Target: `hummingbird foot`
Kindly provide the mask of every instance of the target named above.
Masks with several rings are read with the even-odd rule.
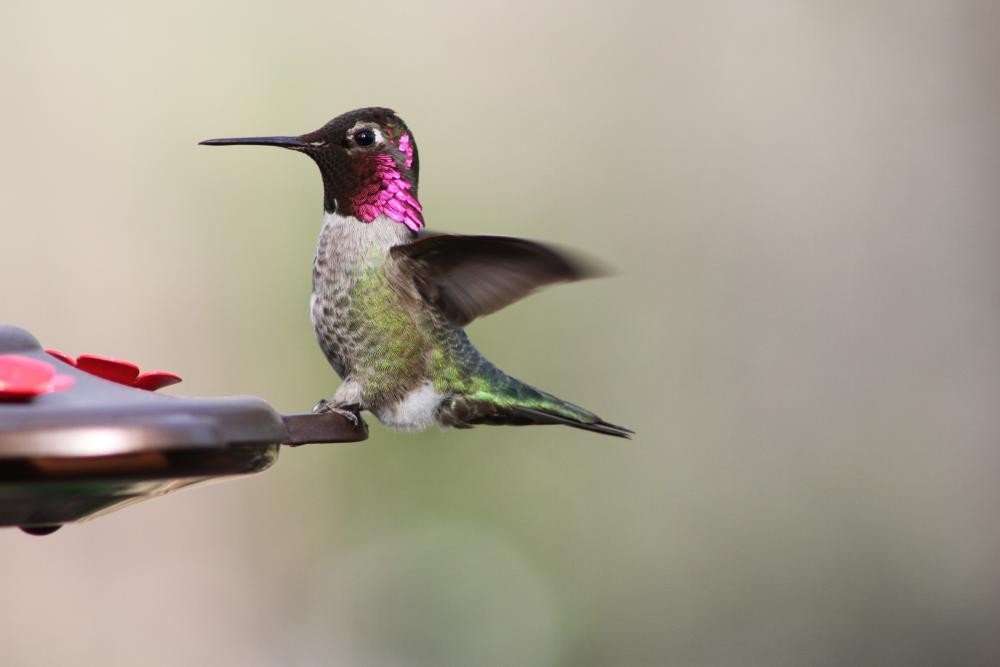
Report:
[[[358,427],[361,422],[360,412],[361,408],[361,404],[350,404],[338,406],[322,398],[313,408],[312,412],[315,414],[323,414],[332,413],[339,414],[352,423],[354,427]]]

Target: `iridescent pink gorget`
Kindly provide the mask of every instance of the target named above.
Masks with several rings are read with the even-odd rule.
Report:
[[[383,153],[370,156],[367,160],[355,163],[355,168],[366,183],[351,199],[351,204],[355,217],[364,222],[371,222],[381,215],[404,224],[415,233],[424,227],[421,204],[411,192],[413,185],[404,179],[391,155]],[[413,149],[408,132],[399,139],[398,148],[406,156],[405,166],[410,169],[413,159]]]

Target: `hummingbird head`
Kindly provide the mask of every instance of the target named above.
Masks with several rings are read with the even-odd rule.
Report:
[[[304,153],[313,159],[320,169],[324,184],[324,207],[327,212],[353,217],[367,224],[382,215],[403,224],[415,232],[424,227],[422,208],[417,198],[417,189],[419,162],[415,142],[404,122],[391,109],[371,107],[355,110],[338,116],[319,129],[302,135],[213,139],[199,142],[203,145],[264,145],[281,147]]]

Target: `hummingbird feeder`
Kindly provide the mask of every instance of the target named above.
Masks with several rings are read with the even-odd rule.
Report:
[[[198,398],[157,394],[156,390],[182,381],[178,375],[162,371],[142,372],[132,363],[93,355],[73,357],[54,350],[44,350],[33,336],[19,327],[0,325],[0,526],[17,526],[26,532],[39,535],[51,533],[65,523],[82,521],[188,486],[214,479],[262,472],[275,462],[281,445],[354,442],[367,439],[367,427],[335,413],[282,415],[262,399],[251,397]]]

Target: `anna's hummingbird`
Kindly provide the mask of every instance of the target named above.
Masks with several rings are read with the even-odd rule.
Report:
[[[311,318],[319,346],[343,382],[330,401],[320,401],[315,410],[340,412],[357,423],[361,409],[370,411],[384,424],[397,429],[420,430],[434,424],[464,428],[479,424],[561,424],[625,438],[633,431],[604,421],[594,413],[536,389],[500,371],[473,346],[462,328],[477,317],[496,311],[544,285],[586,277],[583,265],[561,253],[532,241],[500,236],[469,236],[423,233],[424,221],[417,191],[419,161],[413,134],[391,109],[365,108],[340,115],[316,131],[301,135],[206,140],[203,145],[273,145],[305,153],[317,163],[324,182],[324,216],[313,268]]]

